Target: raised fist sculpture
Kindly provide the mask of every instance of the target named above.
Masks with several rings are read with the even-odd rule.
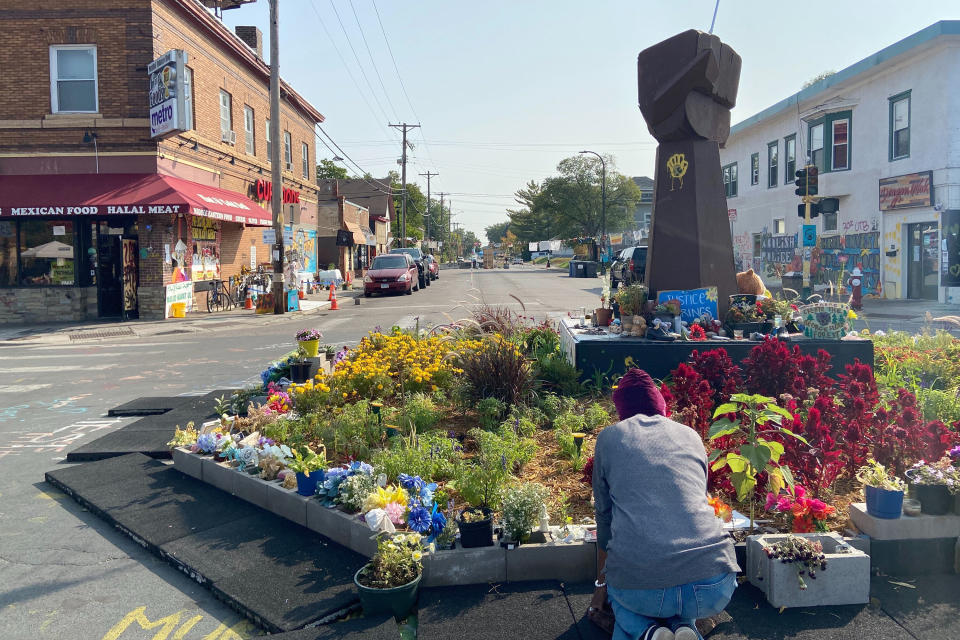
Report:
[[[730,128],[730,110],[735,104],[742,59],[729,46],[722,43],[718,37],[695,30],[688,30],[644,50],[638,57],[638,74],[639,106],[651,133],[659,142],[693,139],[704,139],[722,143],[726,141]]]

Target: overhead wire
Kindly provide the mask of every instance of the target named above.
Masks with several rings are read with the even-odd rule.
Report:
[[[375,91],[373,88],[356,52],[351,39],[347,32],[333,0],[328,0],[334,12],[349,46],[352,52],[363,77],[374,99],[381,111],[385,120],[389,121],[390,119],[379,100]]]
[[[377,76],[387,102],[390,107],[395,119],[399,120],[396,109],[392,103],[389,92],[387,91],[380,73],[373,56],[354,5],[353,0],[348,0],[360,33],[371,63]]]

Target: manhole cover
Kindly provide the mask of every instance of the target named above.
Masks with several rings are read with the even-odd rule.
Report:
[[[74,341],[92,339],[132,336],[136,336],[130,327],[122,327],[120,328],[84,330],[69,333],[69,340]]]

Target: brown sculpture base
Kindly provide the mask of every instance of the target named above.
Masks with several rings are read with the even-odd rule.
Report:
[[[707,139],[660,143],[657,153],[654,206],[652,215],[646,276],[651,299],[655,300],[658,291],[696,288],[717,286],[719,312],[722,320],[726,312],[730,295],[737,293],[732,242],[726,208],[726,199],[720,164],[718,143]]]

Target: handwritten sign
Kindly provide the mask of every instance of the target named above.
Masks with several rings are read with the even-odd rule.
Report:
[[[681,307],[681,319],[688,322],[692,322],[704,315],[710,315],[713,319],[718,319],[718,295],[716,286],[688,290],[658,291],[657,303],[662,304],[671,300],[679,300]]]
[[[182,303],[184,306],[184,310],[188,312],[192,309],[192,305],[194,289],[194,284],[191,280],[174,284],[166,285],[165,310],[165,318],[170,318],[172,315],[172,305],[176,303]]]

